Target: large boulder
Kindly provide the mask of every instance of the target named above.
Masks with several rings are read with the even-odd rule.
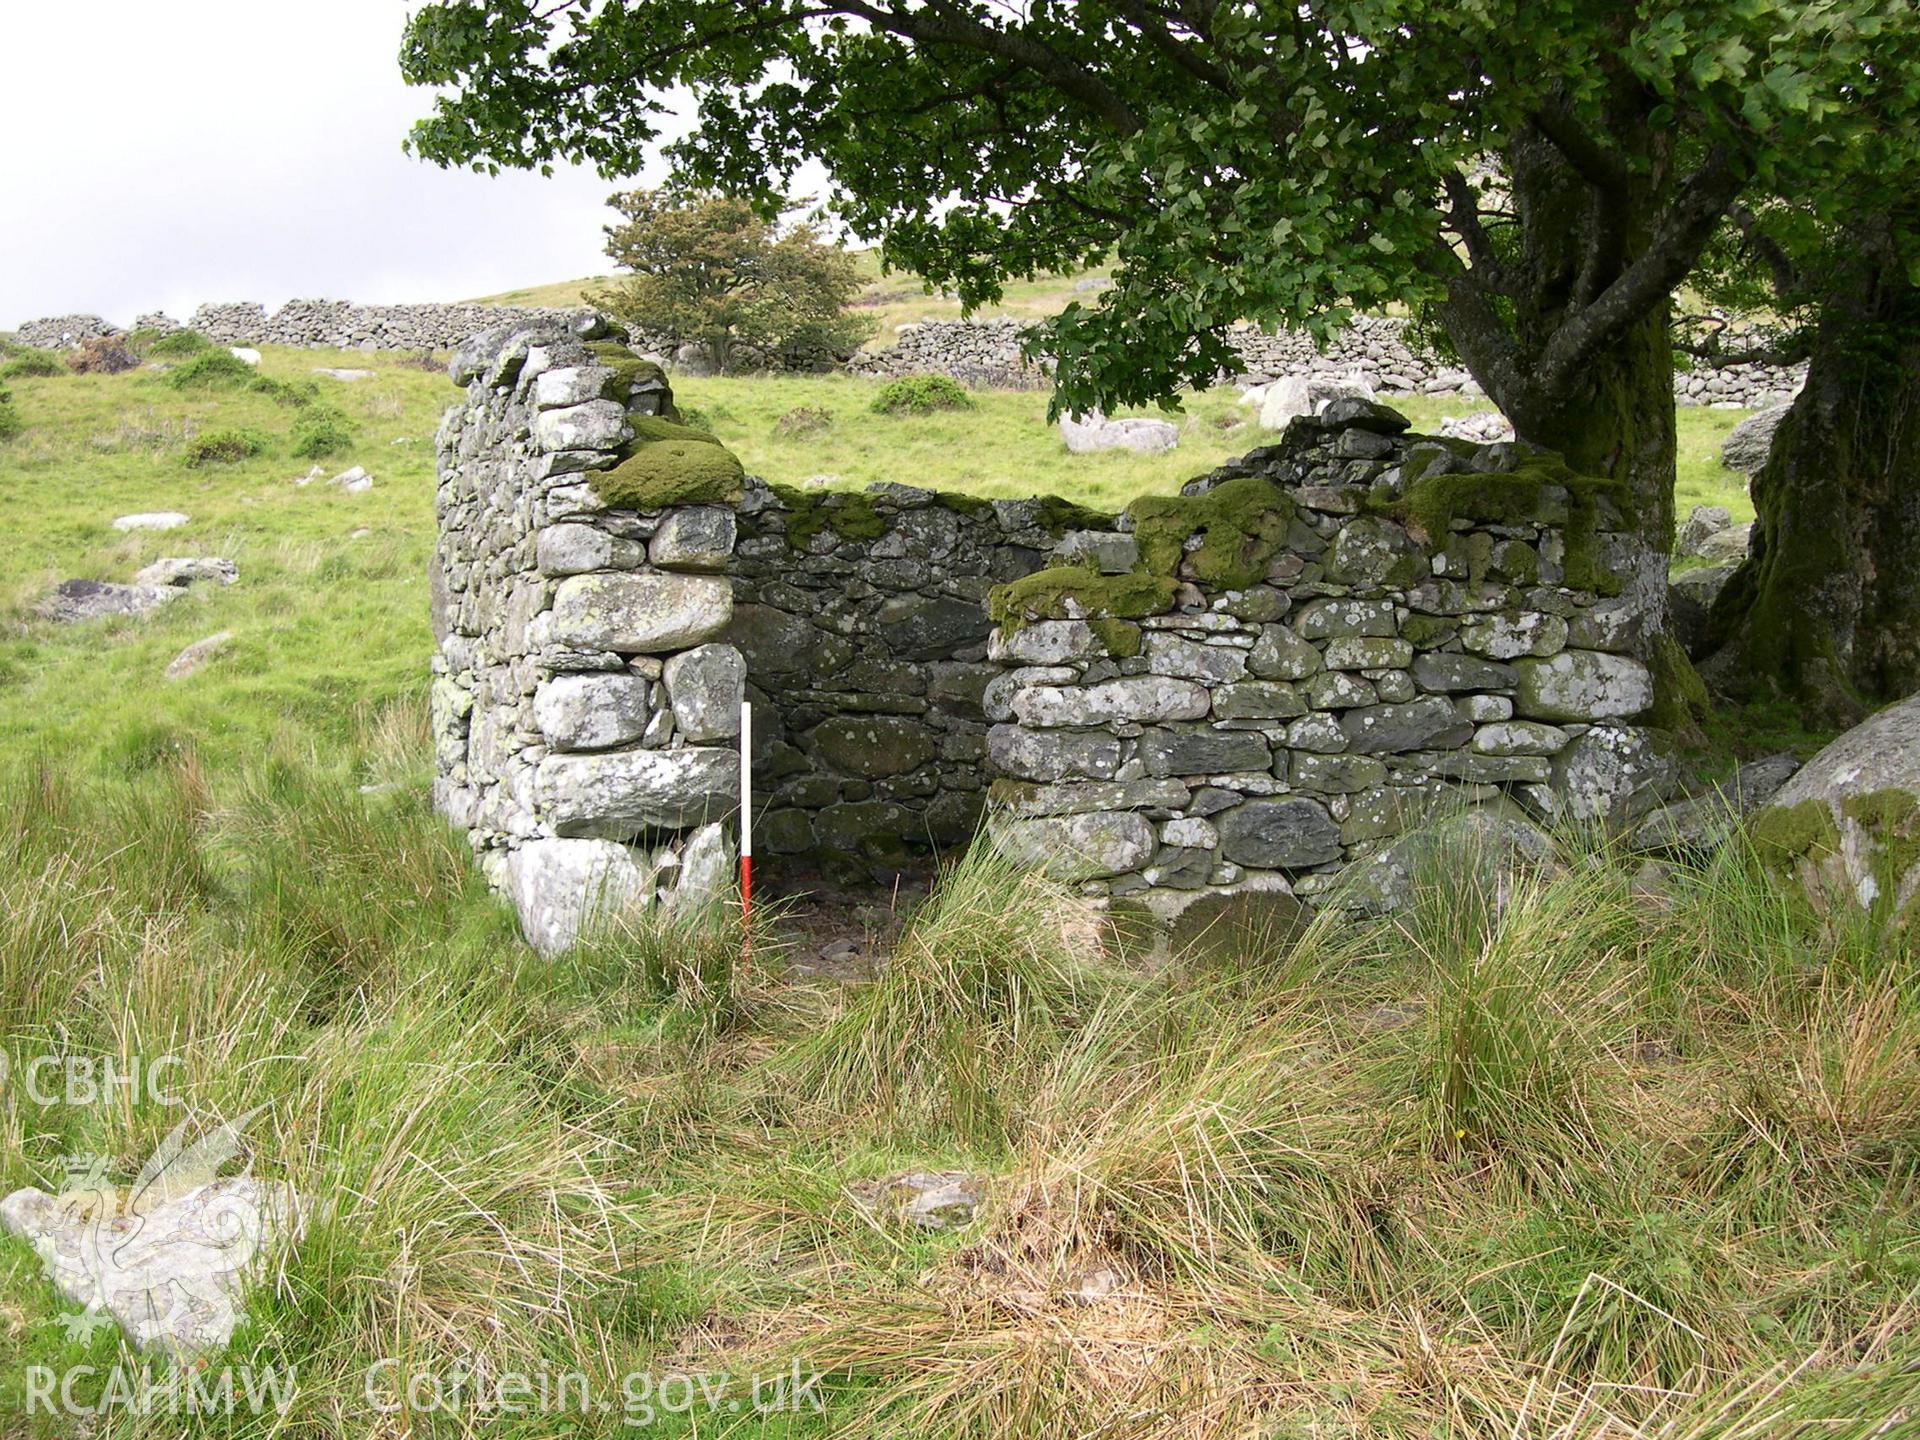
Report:
[[[1259,392],[1259,424],[1267,430],[1284,430],[1296,417],[1320,415],[1336,400],[1350,398],[1371,401],[1376,397],[1372,388],[1356,376],[1340,376],[1318,373],[1290,375],[1274,381]]]
[[[1762,410],[1738,423],[1729,433],[1722,445],[1721,458],[1723,465],[1750,478],[1764,467],[1769,456],[1775,432],[1790,409],[1789,403]]]
[[[1158,453],[1176,448],[1179,436],[1177,427],[1166,421],[1140,417],[1108,419],[1097,411],[1078,416],[1062,414],[1058,422],[1060,432],[1069,452],[1079,454],[1118,449],[1144,453]]]
[[[1779,872],[1796,877],[1820,903],[1843,902],[1877,915],[1904,915],[1920,881],[1920,694],[1881,711],[1825,747],[1779,790],[1751,822],[1751,838],[1762,858]]]
[[[651,905],[655,895],[655,870],[636,849],[604,839],[549,838],[530,841],[513,851],[507,863],[507,892],[516,908],[524,938],[542,955],[553,956],[572,948],[584,932]]]
[[[1673,552],[1679,557],[1688,558],[1699,556],[1705,543],[1710,537],[1728,529],[1732,524],[1730,512],[1723,506],[1695,505],[1678,529]]]

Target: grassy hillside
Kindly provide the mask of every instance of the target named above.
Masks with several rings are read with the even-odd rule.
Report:
[[[930,292],[915,275],[883,274],[877,251],[861,251],[856,256],[866,280],[854,308],[873,319],[876,329],[870,346],[881,347],[892,343],[896,326],[914,321],[964,319],[960,302]],[[1075,295],[1086,297],[1082,284],[1097,283],[1101,271],[1072,276],[1053,276],[1010,283],[1000,304],[974,312],[977,319],[1007,317],[1033,319],[1060,312]],[[478,298],[470,303],[539,306],[571,306],[583,303],[587,292],[608,284],[610,276],[587,278],[519,289]]]

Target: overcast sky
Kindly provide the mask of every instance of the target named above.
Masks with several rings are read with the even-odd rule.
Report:
[[[491,177],[436,169],[400,151],[410,122],[426,112],[430,95],[401,84],[395,56],[409,5],[402,0],[70,0],[65,4],[5,4],[7,71],[0,84],[10,122],[0,153],[0,329],[46,315],[92,311],[124,326],[139,312],[159,307],[182,320],[202,301],[258,300],[272,307],[295,295],[373,302],[458,299],[603,272],[604,200],[615,187],[591,172]]]

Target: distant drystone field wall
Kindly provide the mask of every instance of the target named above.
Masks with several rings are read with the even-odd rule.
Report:
[[[201,305],[185,325],[224,344],[400,351],[449,351],[477,333],[504,325],[564,323],[574,310],[451,304],[357,305],[342,300],[292,299],[270,314],[257,302]],[[1402,318],[1359,316],[1322,351],[1304,334],[1239,327],[1231,340],[1241,359],[1240,376],[1255,384],[1286,376],[1323,374],[1357,378],[1384,394],[1480,394],[1467,370],[1446,364],[1410,341]],[[745,353],[744,362],[786,371],[819,372],[842,367],[871,376],[942,373],[973,385],[1034,389],[1050,385],[1047,371],[1021,355],[1022,321],[999,319],[982,321],[932,321],[903,326],[891,347],[849,355],[813,351],[769,357]],[[1762,408],[1789,401],[1804,381],[1805,365],[1784,368],[1741,363],[1723,367],[1698,366],[1674,377],[1678,402]],[[31,321],[14,333],[22,344],[56,349],[121,329],[97,315],[70,315]],[[640,353],[692,363],[692,355],[676,355],[664,337],[635,334],[632,346]],[[180,329],[180,323],[158,312],[135,317],[134,329]]]
[[[1112,516],[1050,498],[987,500],[887,484],[856,493],[768,487],[707,434],[677,423],[666,378],[592,315],[492,329],[459,348],[450,371],[465,393],[439,431],[438,544],[433,562],[435,797],[542,950],[565,948],[594,915],[629,905],[695,904],[726,893],[737,827],[739,702],[752,701],[756,850],[774,870],[881,881],[985,831],[1002,851],[1071,883],[1111,914],[1178,936],[1217,925],[1265,931],[1327,904],[1375,910],[1400,902],[1418,869],[1416,826],[1457,813],[1500,843],[1526,846],[1540,817],[1631,818],[1657,804],[1667,770],[1653,733],[1636,723],[1654,700],[1649,672],[1632,656],[1642,621],[1614,578],[1632,559],[1611,489],[1524,447],[1419,437],[1388,407],[1351,399],[1291,425],[1280,443]]]
[[[1447,364],[1411,341],[1403,318],[1359,316],[1321,351],[1304,332],[1269,333],[1253,327],[1237,327],[1230,340],[1241,360],[1240,375],[1254,384],[1296,375],[1330,375],[1360,379],[1372,390],[1399,395],[1480,394],[1480,388],[1465,369]],[[857,354],[848,364],[855,372],[891,376],[918,373],[944,373],[971,384],[1038,389],[1048,384],[1046,372],[1021,356],[1022,322],[1010,318],[977,322],[933,321],[902,326],[893,347]],[[1681,404],[1762,408],[1790,401],[1805,379],[1805,365],[1780,368],[1748,363],[1716,367],[1703,365],[1675,374],[1675,398]]]

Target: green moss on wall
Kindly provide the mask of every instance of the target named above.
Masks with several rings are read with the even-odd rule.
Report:
[[[1105,648],[1110,656],[1117,658],[1132,658],[1140,653],[1142,642],[1142,633],[1140,627],[1125,620],[1107,618],[1088,621],[1089,627]]]
[[[605,392],[606,396],[624,403],[636,385],[656,382],[665,387],[667,383],[665,372],[657,363],[643,358],[619,343],[607,341],[590,343],[588,349],[598,362],[614,372],[613,379],[609,381]],[[674,415],[669,392],[663,413],[670,418]]]
[[[1625,514],[1629,500],[1624,483],[1574,474],[1558,456],[1545,454],[1526,457],[1513,471],[1491,474],[1440,474],[1412,481],[1398,498],[1382,507],[1425,533],[1430,544],[1443,544],[1455,519],[1515,526],[1556,522],[1549,489],[1554,486],[1565,493],[1567,514],[1561,526],[1566,548],[1565,584],[1600,595],[1619,594],[1623,582],[1601,565],[1598,540],[1601,502],[1606,499]]]
[[[613,469],[591,473],[587,480],[594,493],[609,506],[620,509],[653,510],[679,504],[734,503],[740,498],[744,473],[741,462],[712,436],[662,417],[632,416],[629,421],[636,434]]]
[[[989,499],[956,492],[936,491],[934,504],[939,507],[962,515],[977,518],[993,513],[993,502]]]
[[[1057,538],[1072,530],[1089,529],[1102,530],[1111,529],[1114,517],[1075,503],[1057,495],[1039,496],[1035,524]]]
[[[1268,563],[1284,544],[1296,511],[1291,497],[1273,482],[1254,476],[1226,481],[1200,496],[1153,496],[1136,499],[1126,511],[1134,523],[1142,567],[1152,575],[1172,577],[1180,573],[1183,563],[1200,582],[1238,590],[1264,580]],[[1186,540],[1197,532],[1202,537],[1200,547],[1187,552]]]
[[[1177,584],[1172,578],[1136,572],[1106,576],[1089,567],[1063,566],[1040,570],[988,592],[988,615],[999,623],[1004,633],[1012,633],[1033,619],[1067,619],[1077,615],[1100,620],[1125,620],[1163,613],[1170,607]],[[1102,635],[1103,643],[1114,643]]]
[[[844,540],[862,542],[878,539],[890,527],[869,496],[859,494],[801,490],[790,486],[778,485],[771,487],[788,512],[786,534],[789,545],[796,550],[806,550],[820,533],[829,530]]]

